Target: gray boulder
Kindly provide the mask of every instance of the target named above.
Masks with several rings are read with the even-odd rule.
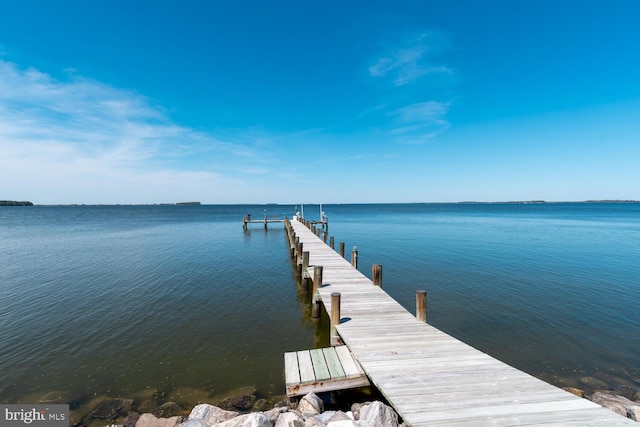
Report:
[[[293,412],[286,412],[280,414],[274,427],[304,427],[304,418],[301,414]]]
[[[398,427],[398,417],[395,411],[390,407],[379,401],[376,401],[371,404],[361,408],[360,413],[359,420],[371,427]]]
[[[315,415],[323,412],[324,407],[324,403],[314,392],[310,392],[301,399],[298,405],[297,410],[302,413],[306,415]]]
[[[224,422],[217,425],[219,427],[273,427],[270,420],[262,413],[249,413],[251,414],[240,415],[234,418]]]
[[[636,420],[634,421],[639,421],[640,409],[640,403],[632,401],[622,396],[612,395],[601,392],[596,392],[591,396],[591,400],[596,403],[621,415]]]
[[[281,414],[286,412],[290,409],[286,407],[277,407],[267,411],[262,412],[270,420],[272,424],[275,424],[280,415]]]
[[[206,425],[211,426],[234,418],[238,416],[238,413],[233,411],[228,411],[218,407],[208,404],[199,404],[193,408],[189,416],[189,420],[202,420]]]
[[[211,427],[202,420],[199,420],[193,419],[195,420],[188,420],[178,425],[178,427]]]
[[[141,415],[135,425],[137,427],[174,427],[180,424],[183,418],[179,416],[168,418],[158,418],[153,415],[154,414],[146,413]],[[188,426],[191,427],[196,427],[194,426]]]

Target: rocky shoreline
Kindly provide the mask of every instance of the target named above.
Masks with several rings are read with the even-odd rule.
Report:
[[[257,397],[250,388],[245,388],[218,401],[210,400],[217,404],[201,403],[189,410],[172,401],[166,401],[147,413],[139,409],[150,409],[145,405],[136,405],[133,399],[105,399],[96,404],[93,409],[80,420],[72,418],[72,424],[76,427],[177,427],[361,427],[378,426],[400,427],[404,426],[402,420],[390,406],[380,397],[371,395],[369,390],[338,393],[325,393],[320,397],[311,392],[298,401],[286,399],[276,401]],[[640,390],[626,386],[618,386],[614,388],[604,388],[591,393],[575,388],[566,387],[565,390],[594,402],[621,415],[636,421],[640,421]]]

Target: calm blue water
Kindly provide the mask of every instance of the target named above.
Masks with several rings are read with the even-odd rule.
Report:
[[[0,367],[0,402],[31,402],[52,399],[87,407],[93,398],[104,396],[131,396],[142,402],[156,392],[187,404],[240,386],[253,385],[263,397],[284,392],[282,352],[321,345],[324,339],[308,319],[303,296],[298,293],[282,225],[275,225],[267,232],[254,223],[245,233],[240,225],[244,214],[292,216],[293,206],[0,207]],[[585,377],[640,388],[640,204],[410,204],[406,205],[325,205],[334,239],[359,248],[360,270],[371,276],[371,263],[383,264],[383,287],[413,313],[416,289],[427,289],[429,323],[508,363],[555,384],[587,388]],[[318,206],[305,206],[306,218],[318,218]]]

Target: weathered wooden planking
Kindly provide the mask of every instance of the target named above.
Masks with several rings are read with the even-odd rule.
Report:
[[[369,386],[369,382],[363,371],[345,346],[328,348],[308,350],[295,352],[288,352],[284,354],[285,369],[286,392],[289,397],[305,394],[312,391],[317,393],[322,392]]]
[[[318,295],[331,317],[331,292],[341,292],[341,323],[337,329],[346,346],[336,347],[337,354],[351,351],[358,361],[350,369],[363,369],[373,383],[389,401],[409,426],[528,425],[638,425],[592,402],[573,395],[509,366],[423,322],[417,320],[382,289],[373,285],[371,281],[299,222],[291,223],[305,250],[309,252],[309,276],[313,279],[313,265],[323,265],[323,283],[318,288]],[[341,363],[347,376],[349,371],[345,363]]]

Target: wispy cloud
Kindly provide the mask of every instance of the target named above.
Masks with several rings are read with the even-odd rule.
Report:
[[[398,46],[390,50],[377,59],[375,63],[369,67],[370,75],[376,77],[392,77],[394,85],[399,86],[405,85],[414,82],[424,75],[439,73],[451,74],[452,70],[446,66],[433,63],[434,57],[444,49],[446,45],[446,40],[442,35],[436,32],[423,32],[412,37]]]
[[[242,186],[242,173],[268,173],[270,169],[264,167],[265,150],[256,150],[257,143],[228,141],[173,123],[160,106],[134,92],[118,89],[90,79],[74,76],[63,82],[33,68],[22,69],[15,64],[0,59],[0,188],[6,197],[13,192],[20,192],[16,197],[50,191],[57,193],[50,202],[142,202],[165,201],[171,192],[180,193],[214,192],[223,187],[229,191],[230,183]],[[141,201],[140,194],[148,197]]]
[[[452,102],[444,102],[429,101],[411,104],[397,109],[387,114],[396,118],[395,127],[389,132],[394,136],[394,140],[398,142],[412,144],[420,144],[425,143],[450,128],[451,124],[446,119],[446,115]]]

